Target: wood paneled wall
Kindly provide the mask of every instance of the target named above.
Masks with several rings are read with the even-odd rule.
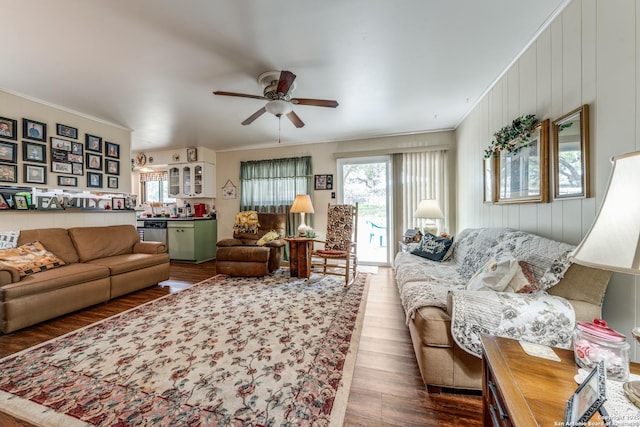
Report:
[[[566,7],[522,54],[467,116],[456,131],[457,155],[457,201],[458,231],[467,227],[513,227],[577,245],[589,228],[602,201],[611,169],[610,157],[640,149],[640,5],[634,0],[573,0]],[[521,114],[536,114],[539,119],[555,119],[583,104],[590,104],[591,185],[592,197],[588,199],[565,200],[542,204],[493,205],[483,203],[482,156],[494,133]],[[632,275],[614,274],[605,298],[603,318],[614,328],[629,336],[632,327],[640,323],[640,280]],[[639,360],[640,353],[630,339],[632,359]]]

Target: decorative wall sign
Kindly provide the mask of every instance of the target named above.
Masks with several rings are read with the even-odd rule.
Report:
[[[237,195],[237,190],[235,185],[229,180],[228,180],[222,188],[223,192],[223,198],[226,199],[236,199]]]

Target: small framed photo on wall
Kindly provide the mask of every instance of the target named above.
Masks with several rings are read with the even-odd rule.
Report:
[[[57,135],[66,137],[74,139],[77,139],[78,133],[78,132],[77,128],[57,123],[56,127],[56,131]]]
[[[46,163],[46,145],[41,144],[33,142],[26,141],[22,141],[23,145],[22,149],[23,151],[23,161],[42,163]]]
[[[17,163],[17,143],[5,142],[0,141],[0,162],[13,163]]]
[[[108,174],[115,175],[119,175],[119,161],[115,160],[107,159],[105,159],[105,172]]]
[[[23,118],[23,138],[28,139],[40,141],[46,141],[46,131],[47,125],[44,123],[29,119]]]
[[[106,143],[105,152],[105,156],[108,157],[115,158],[119,158],[120,156],[119,148],[119,144],[112,143],[107,141]]]
[[[17,183],[17,165],[0,164],[0,182]]]
[[[87,159],[86,160],[86,167],[87,169],[96,170],[102,170],[102,156],[100,155],[88,153],[86,155]]]
[[[13,140],[17,140],[17,121],[10,118],[0,117],[0,138],[8,139]]]
[[[102,188],[103,184],[102,183],[103,175],[100,173],[87,172],[87,187],[94,188]]]
[[[46,184],[46,166],[35,165],[23,164],[24,172],[24,182],[28,183],[41,184]]]
[[[110,176],[108,176],[107,179],[108,179],[108,183],[107,187],[111,189],[117,189],[118,187],[118,177]]]
[[[89,151],[100,153],[102,153],[102,139],[101,137],[88,134],[85,134],[85,142],[86,150]]]
[[[58,186],[77,187],[77,177],[73,176],[58,176]]]

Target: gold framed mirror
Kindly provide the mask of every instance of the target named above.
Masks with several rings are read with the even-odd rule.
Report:
[[[548,180],[549,120],[548,118],[537,125],[526,146],[516,151],[501,151],[496,161],[496,203],[500,204],[517,203],[541,203],[548,202],[549,197]]]
[[[590,198],[589,133],[588,105],[586,104],[554,120],[553,125],[553,159],[554,181],[554,199],[581,198]]]

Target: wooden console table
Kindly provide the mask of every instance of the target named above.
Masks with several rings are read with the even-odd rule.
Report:
[[[311,254],[313,239],[302,237],[292,237],[283,239],[288,242],[290,249],[289,259],[290,267],[290,277],[308,278],[310,277],[311,267]]]
[[[518,340],[482,335],[483,351],[483,405],[485,426],[562,426],[564,421],[566,403],[578,386],[574,379],[579,367],[575,364],[573,351],[554,348],[554,352],[561,358],[560,362],[545,359],[528,355],[522,348]],[[592,419],[593,425],[605,425],[597,412]],[[631,362],[631,373],[640,374],[640,364]]]

